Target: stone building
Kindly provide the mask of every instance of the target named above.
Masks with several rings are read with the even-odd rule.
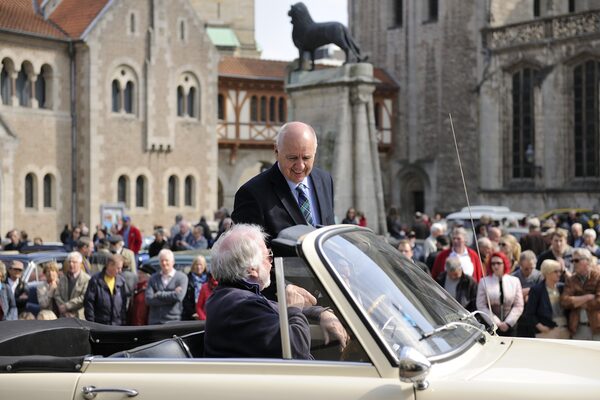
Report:
[[[382,159],[386,204],[400,206],[405,221],[417,210],[429,213],[453,211],[466,205],[450,123],[451,113],[471,202],[475,204],[506,205],[515,210],[534,213],[561,206],[600,209],[600,138],[598,111],[598,62],[600,56],[599,1],[518,0],[465,1],[403,0],[374,2],[366,0],[349,0],[349,23],[354,35],[375,65],[387,69],[399,83],[397,118],[392,150]]]
[[[177,213],[193,220],[212,212],[217,207],[217,166],[216,109],[218,54],[206,33],[205,27],[189,3],[183,0],[107,0],[91,2],[84,7],[76,0],[25,1],[1,0],[0,5],[0,219],[0,233],[16,227],[47,240],[55,240],[65,223],[84,221],[92,226],[99,223],[101,205],[121,202],[136,225],[149,234],[154,224],[170,224]]]

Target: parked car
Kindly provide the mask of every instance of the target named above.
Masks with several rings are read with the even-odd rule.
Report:
[[[283,396],[291,400],[312,398],[341,399],[503,399],[518,398],[539,399],[596,399],[600,390],[600,343],[590,342],[497,337],[489,317],[478,321],[425,273],[372,231],[357,226],[335,225],[316,230],[302,226],[289,228],[273,241],[277,287],[285,281],[301,285],[316,296],[320,305],[328,307],[339,317],[350,337],[350,343],[342,351],[337,343],[326,344],[317,323],[311,326],[311,349],[314,360],[293,360],[282,350],[283,357],[266,359],[232,358],[203,358],[203,322],[185,322],[143,327],[111,327],[70,319],[51,321],[12,321],[0,323],[0,398],[99,399],[134,397],[141,399],[160,399],[175,396],[179,399],[196,399],[200,396],[223,398],[275,399]],[[281,335],[282,349],[289,348],[285,334]],[[287,331],[285,314],[281,331]]]
[[[482,216],[487,215],[498,224],[503,225],[509,221],[520,221],[528,215],[521,212],[512,211],[507,207],[501,206],[475,205],[470,207],[464,207],[459,211],[448,214],[445,218],[450,227],[454,225],[461,225],[467,228],[471,228],[471,215],[476,226]]]
[[[3,263],[8,264],[13,261],[17,260],[23,263],[24,267],[22,278],[27,284],[28,292],[28,301],[25,309],[35,314],[39,311],[39,307],[37,297],[37,287],[45,278],[43,271],[44,266],[50,262],[57,262],[60,268],[66,258],[68,253],[64,251],[43,251],[45,252],[25,253],[12,254],[8,253],[0,253],[0,259]]]
[[[582,208],[560,208],[547,211],[538,215],[541,222],[548,219],[557,218],[562,221],[566,221],[568,216],[569,212],[574,211],[582,220],[584,224],[584,228],[588,228],[585,225],[590,220],[592,215],[599,213],[590,209]]]

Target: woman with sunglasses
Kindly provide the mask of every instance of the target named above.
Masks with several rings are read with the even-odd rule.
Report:
[[[521,284],[519,279],[510,275],[511,266],[509,261],[505,254],[501,252],[493,252],[488,260],[487,267],[488,275],[481,280],[478,287],[477,300],[477,309],[483,312],[490,314],[487,301],[488,297],[491,305],[491,314],[490,316],[498,327],[497,335],[504,336],[514,336],[516,331],[515,326],[524,309],[524,304]]]
[[[520,259],[521,251],[521,247],[517,239],[512,234],[506,234],[501,237],[499,243],[499,250],[506,255],[510,263],[511,269],[512,273],[517,267]]]

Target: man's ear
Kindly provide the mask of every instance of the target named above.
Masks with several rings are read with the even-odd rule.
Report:
[[[257,278],[259,277],[258,270],[257,268],[250,267],[247,269],[248,275],[248,277],[253,278]]]

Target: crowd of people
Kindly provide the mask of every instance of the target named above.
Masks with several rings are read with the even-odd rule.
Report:
[[[600,230],[600,219],[598,215],[588,217],[571,212],[564,218],[557,217],[542,221],[535,217],[528,218],[522,222],[528,226],[528,232],[519,238],[507,232],[506,227],[484,215],[476,224],[473,235],[462,226],[447,227],[442,219],[431,223],[425,214],[415,213],[415,220],[411,227],[403,226],[397,246],[398,250],[413,260],[415,264],[431,275],[445,290],[469,311],[479,311],[489,314],[497,327],[498,334],[506,336],[536,337],[589,340],[600,340],[600,248],[597,243]],[[421,242],[417,241],[416,227],[420,227]]]

